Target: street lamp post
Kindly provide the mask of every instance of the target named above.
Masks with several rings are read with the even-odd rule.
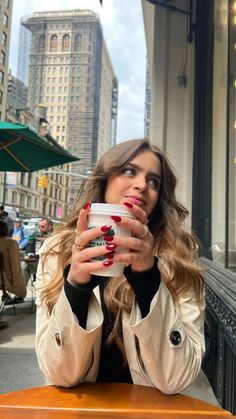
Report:
[[[6,189],[6,172],[4,172],[3,179],[3,190],[2,199],[2,203],[3,207],[5,205]]]

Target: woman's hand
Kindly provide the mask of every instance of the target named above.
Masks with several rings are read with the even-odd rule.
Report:
[[[129,252],[122,254],[115,254],[113,262],[118,262],[130,265],[133,272],[139,272],[147,270],[153,267],[154,263],[153,246],[153,237],[147,226],[148,221],[146,213],[138,206],[128,202],[124,204],[127,211],[127,209],[134,215],[135,219],[123,217],[111,216],[112,220],[116,222],[121,227],[132,230],[131,237],[127,237],[115,236],[112,242],[118,246],[129,248]]]
[[[87,203],[84,208],[80,210],[76,227],[74,244],[72,247],[72,256],[70,269],[67,278],[68,282],[73,285],[80,284],[86,284],[90,282],[93,271],[101,270],[112,265],[113,252],[117,245],[109,243],[103,246],[89,247],[89,242],[94,240],[107,234],[111,228],[111,225],[107,225],[93,228],[88,230],[88,223],[87,219],[91,204]],[[92,261],[91,259],[100,257],[102,261]]]

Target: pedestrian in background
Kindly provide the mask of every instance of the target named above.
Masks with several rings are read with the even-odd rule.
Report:
[[[14,228],[13,232],[12,237],[18,244],[20,250],[25,250],[26,246],[28,243],[28,233],[25,227],[21,218],[16,218],[14,222]]]
[[[0,205],[0,220],[5,222],[7,224],[8,230],[8,236],[11,237],[14,229],[14,224],[13,219],[9,216],[8,212],[4,210],[4,206],[2,205]]]
[[[110,382],[124,382],[155,387],[164,393],[171,394],[181,392],[212,403],[218,404],[207,379],[201,369],[205,349],[204,332],[204,313],[205,305],[203,276],[197,254],[198,244],[194,235],[183,223],[189,212],[178,201],[175,194],[176,178],[165,154],[157,147],[144,140],[132,140],[119,144],[107,151],[97,164],[91,176],[82,184],[75,207],[61,227],[61,231],[45,241],[41,249],[37,276],[39,287],[37,302],[36,349],[40,368],[52,383],[60,386],[71,387],[87,381]],[[116,236],[110,224],[87,229],[91,202],[123,205],[131,214],[133,218],[111,214],[111,222],[131,231],[131,237]],[[105,270],[114,263],[126,264],[123,276],[110,278],[105,275]],[[105,245],[90,247],[89,243],[98,239]],[[123,253],[116,252],[119,247],[129,248]],[[91,273],[99,270],[104,276],[96,276]]]
[[[23,278],[22,274],[20,258],[20,253],[19,248],[15,240],[11,238],[7,237],[8,231],[6,223],[0,220],[0,251],[2,267],[3,279],[3,283],[1,277],[0,282],[0,288],[3,292],[2,297],[2,301],[7,305],[19,303],[22,303],[24,298],[26,294],[26,285]],[[11,297],[10,293],[15,294],[15,297]]]
[[[36,234],[36,239],[41,242],[41,246],[43,244],[44,240],[48,237],[53,233],[53,223],[51,219],[46,217],[43,217],[39,222],[39,233]]]

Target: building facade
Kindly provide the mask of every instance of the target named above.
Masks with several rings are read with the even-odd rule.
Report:
[[[151,141],[160,145],[168,154],[176,169],[179,180],[178,196],[190,211],[190,224],[202,241],[205,256],[211,256],[215,261],[228,269],[236,271],[236,199],[235,176],[236,172],[235,155],[235,115],[234,106],[236,87],[235,77],[236,37],[234,43],[236,16],[236,1],[224,1],[205,2],[205,15],[201,8],[201,1],[178,1],[171,10],[171,4],[164,6],[154,5],[155,1],[143,0],[143,6],[148,52],[148,61],[152,96],[151,103],[150,135]],[[188,23],[192,19],[192,28]],[[192,7],[190,16],[190,3]],[[207,41],[203,42],[204,36]],[[212,4],[211,9],[208,3]]]
[[[17,112],[22,109],[26,109],[27,105],[27,96],[28,90],[25,84],[17,78],[12,75],[10,70],[8,76],[8,87],[7,104],[6,109],[8,110],[9,108]]]
[[[147,64],[146,74],[146,78],[145,97],[145,108],[144,127],[144,137],[148,139],[150,139],[150,124],[151,106],[151,91],[150,80],[148,66]]]
[[[118,84],[112,66],[102,33],[102,28],[98,16],[89,10],[75,10],[71,11],[36,12],[23,23],[32,32],[32,46],[30,55],[29,78],[28,107],[32,110],[40,103],[47,106],[47,116],[50,123],[52,136],[64,147],[82,159],[78,162],[72,164],[72,172],[85,176],[90,173],[96,163],[97,159],[104,150],[108,149],[115,140],[116,135],[117,101],[117,94]],[[71,176],[70,182],[70,200],[73,201],[76,196],[81,180],[76,176]]]
[[[201,242],[202,263],[208,268],[204,276],[206,285],[206,318],[211,338],[212,350],[206,371],[214,391],[221,405],[235,414],[236,410],[235,385],[236,369],[236,341],[235,337],[236,323],[236,206],[236,116],[235,112],[236,94],[236,2],[232,0],[181,0],[162,2],[155,0],[142,0],[150,76],[151,98],[150,140],[163,148],[169,156],[175,168],[179,180],[178,189],[178,197],[190,211],[189,226],[195,231]]]
[[[5,120],[5,112],[7,101],[8,75],[8,66],[9,56],[10,38],[11,28],[12,12],[13,0],[0,0],[0,34],[1,38],[0,51],[0,120]]]
[[[13,0],[0,0],[0,40],[1,38],[0,47],[0,121],[6,120],[5,119],[7,105],[8,89],[8,66],[9,56],[10,38],[11,28],[12,12]],[[3,192],[5,180],[5,176],[3,172],[0,172],[0,192],[1,196],[0,199],[0,203],[3,196]]]

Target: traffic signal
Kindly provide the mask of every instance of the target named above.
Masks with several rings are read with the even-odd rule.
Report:
[[[38,181],[38,187],[45,188],[49,187],[48,186],[49,181],[48,180],[47,176],[43,175],[44,176],[39,176]]]
[[[38,181],[38,187],[42,187],[43,189],[43,176],[39,176]]]
[[[48,177],[44,175],[43,178],[43,184],[44,186],[42,187],[47,188],[48,187],[48,183],[49,183]]]

